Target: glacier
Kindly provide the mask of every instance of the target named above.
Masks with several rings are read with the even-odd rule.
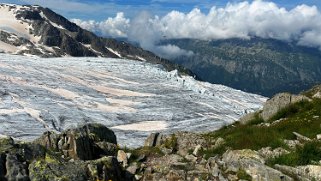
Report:
[[[178,131],[190,131],[199,132],[212,131],[234,122],[245,114],[260,109],[267,98],[262,96],[244,92],[221,85],[217,85],[199,81],[189,76],[182,76],[176,71],[167,72],[162,66],[148,63],[143,61],[137,61],[125,59],[76,57],[53,58],[42,58],[31,56],[8,55],[0,53],[0,135],[10,135],[15,139],[29,141],[36,138],[46,131],[52,131],[59,132],[65,129],[91,122],[101,123],[113,130],[117,136],[119,144],[134,147],[142,146],[145,139],[152,132],[172,133]]]

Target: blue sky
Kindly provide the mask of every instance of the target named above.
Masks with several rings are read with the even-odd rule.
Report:
[[[152,14],[162,16],[173,10],[184,12],[188,12],[197,7],[206,13],[211,7],[215,6],[219,7],[223,7],[229,2],[243,2],[239,0],[170,0],[0,0],[0,2],[6,3],[29,4],[36,4],[48,7],[61,14],[69,18],[77,18],[85,20],[93,19],[99,21],[106,19],[108,17],[114,17],[117,12],[124,12],[128,18],[134,17],[137,14],[142,11],[147,11]],[[318,6],[319,9],[321,9],[321,0],[271,0],[280,6],[284,7],[289,9],[301,4],[314,5]]]

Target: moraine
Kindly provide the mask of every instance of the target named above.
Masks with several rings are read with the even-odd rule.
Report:
[[[179,76],[176,71],[166,72],[161,66],[132,60],[104,58],[42,58],[0,54],[0,134],[9,135],[17,139],[28,140],[34,139],[47,130],[58,132],[71,127],[90,122],[102,123],[115,131],[119,144],[134,147],[141,146],[145,137],[152,132],[161,131],[167,133],[178,131],[193,131],[197,132],[215,130],[240,118],[244,113],[260,109],[267,98],[257,95],[247,93],[224,86],[197,81],[188,76]]]

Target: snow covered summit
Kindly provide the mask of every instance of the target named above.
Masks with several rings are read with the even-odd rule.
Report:
[[[161,64],[168,70],[178,69],[191,74],[189,71],[179,66],[159,57],[152,53],[139,48],[125,42],[121,42],[114,39],[99,37],[92,33],[79,27],[62,16],[49,9],[38,6],[27,6],[8,4],[0,4],[0,52],[13,54],[26,55],[36,55],[42,57],[98,57],[123,58],[132,59],[154,63]]]

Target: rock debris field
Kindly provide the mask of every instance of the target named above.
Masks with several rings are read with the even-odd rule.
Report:
[[[260,109],[267,98],[257,95],[247,93],[220,85],[216,85],[198,81],[188,76],[179,76],[177,71],[168,72],[159,65],[154,65],[144,62],[121,59],[97,58],[42,58],[26,56],[0,54],[0,134],[11,136],[19,140],[33,140],[47,130],[60,132],[66,129],[93,122],[103,124],[115,131],[119,144],[134,147],[142,146],[145,138],[152,132],[172,133],[178,131],[193,131],[198,132],[211,131],[233,122],[246,113]]]

